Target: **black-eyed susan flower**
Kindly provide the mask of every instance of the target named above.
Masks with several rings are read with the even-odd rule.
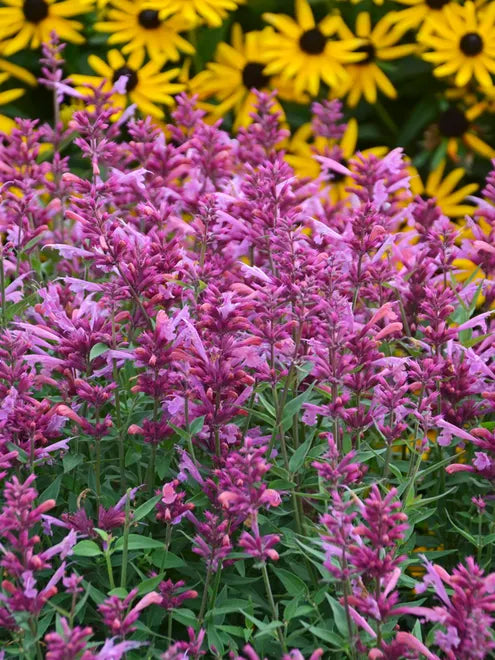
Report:
[[[408,7],[399,11],[394,14],[394,21],[398,27],[405,30],[412,29],[416,29],[421,27],[420,34],[424,28],[426,23],[426,31],[428,28],[429,21],[425,20],[429,18],[441,20],[441,13],[444,6],[448,4],[451,0],[395,0],[399,3]]]
[[[467,184],[457,189],[457,186],[465,174],[464,168],[456,168],[452,170],[444,177],[446,166],[446,160],[442,160],[436,168],[429,173],[424,183],[417,170],[412,166],[408,168],[410,175],[410,186],[411,192],[415,195],[419,195],[425,199],[434,199],[436,204],[441,210],[443,214],[450,218],[461,218],[468,214],[472,213],[474,207],[468,204],[461,203],[469,196],[473,194],[479,187],[476,183]]]
[[[478,104],[464,111],[457,106],[451,106],[441,113],[437,121],[437,128],[440,137],[447,140],[446,151],[449,156],[455,161],[459,160],[459,150],[462,144],[468,150],[476,153],[483,157],[491,159],[495,157],[495,150],[478,136],[474,124],[475,119],[480,115],[483,109],[481,105]]]
[[[316,178],[320,176],[322,172],[321,164],[317,157],[322,156],[329,157],[347,167],[349,166],[349,161],[355,154],[358,137],[358,122],[352,117],[348,122],[343,135],[338,141],[321,136],[314,137],[311,124],[305,124],[295,131],[290,141],[285,159],[291,165],[298,176]],[[328,190],[330,201],[334,204],[350,199],[346,189],[352,182],[351,178],[335,171]],[[387,151],[385,147],[377,147],[363,152],[365,155],[371,153],[378,155],[384,155]]]
[[[194,47],[178,33],[188,28],[187,22],[179,16],[161,18],[158,9],[150,9],[148,0],[139,0],[132,2],[125,0],[110,0],[110,6],[107,12],[105,21],[97,22],[94,27],[97,31],[109,33],[108,45],[125,44],[122,48],[122,53],[127,54],[138,49],[146,49],[151,59],[178,61],[181,52],[191,55],[194,51]]]
[[[335,87],[348,77],[344,65],[364,59],[365,54],[353,50],[362,44],[362,40],[342,37],[343,22],[340,16],[329,15],[317,24],[307,0],[295,0],[295,19],[285,14],[265,13],[263,16],[265,20],[276,28],[277,32],[269,33],[265,41],[265,51],[268,63],[264,71],[266,75],[280,75],[281,79],[293,81],[294,89],[297,94],[307,91],[312,95],[318,95],[321,80],[331,87]]]
[[[88,84],[97,87],[104,81],[104,91],[111,91],[117,82],[124,80],[125,85],[122,90],[116,90],[112,97],[112,102],[115,108],[122,110],[128,105],[128,101],[135,104],[142,113],[160,119],[164,119],[164,111],[156,104],[162,104],[170,106],[174,103],[173,95],[184,90],[185,85],[171,81],[180,74],[180,69],[176,68],[161,72],[162,62],[150,61],[144,64],[144,53],[142,49],[132,52],[127,60],[123,56],[118,50],[112,49],[108,54],[108,63],[95,55],[89,55],[88,63],[98,76],[93,76],[74,74],[70,77],[73,83],[78,86]]]
[[[212,27],[217,27],[221,25],[223,21],[231,11],[235,11],[239,5],[244,4],[245,0],[151,0],[150,5],[158,9],[161,9],[166,16],[172,14],[180,16],[183,19],[192,27],[204,23]]]
[[[343,29],[343,34],[350,39],[356,37],[365,42],[355,50],[364,54],[365,58],[356,63],[346,66],[348,77],[335,91],[335,96],[347,96],[347,104],[351,107],[356,106],[362,96],[371,104],[376,102],[378,89],[390,98],[396,98],[397,94],[395,89],[390,81],[378,64],[380,60],[386,61],[398,59],[414,52],[417,48],[415,44],[398,44],[404,33],[404,29],[401,29],[394,25],[393,13],[387,14],[372,28],[370,13],[366,12],[360,12],[356,21],[355,36],[346,25]]]
[[[420,43],[430,49],[421,56],[427,61],[434,64],[434,75],[438,77],[453,75],[456,86],[462,87],[474,78],[484,87],[492,87],[491,73],[495,73],[495,2],[491,3],[477,11],[474,3],[468,0],[464,5],[449,4],[445,6],[439,16],[428,18],[429,29],[419,37]]]
[[[2,0],[0,8],[0,52],[4,55],[10,55],[27,47],[38,48],[42,42],[48,42],[52,31],[56,32],[61,40],[79,44],[84,43],[84,38],[80,33],[83,27],[82,23],[71,19],[71,17],[86,13],[92,9],[94,0],[63,0],[59,2],[55,0]]]
[[[25,90],[21,88],[13,88],[0,91],[0,106],[6,106],[23,95]],[[10,118],[0,113],[0,132],[5,133],[9,133],[14,125],[14,121]],[[0,86],[7,81],[9,77],[9,73],[0,73]]]
[[[201,105],[216,119],[222,117],[228,112],[233,110],[236,116],[236,126],[245,125],[249,122],[249,114],[254,110],[256,98],[251,89],[266,90],[270,88],[270,78],[263,72],[266,64],[266,58],[263,47],[263,38],[266,31],[254,31],[243,34],[240,24],[235,24],[232,29],[231,44],[220,43],[215,51],[214,61],[207,64],[205,69],[190,81],[191,91],[201,99],[216,97],[218,105]]]
[[[2,85],[12,77],[14,77],[30,85],[36,85],[36,78],[27,70],[5,59],[0,59],[0,85]],[[0,106],[5,106],[21,97],[25,91],[23,88],[11,88],[0,92]],[[0,113],[0,131],[7,133],[14,127],[14,121],[10,118]]]

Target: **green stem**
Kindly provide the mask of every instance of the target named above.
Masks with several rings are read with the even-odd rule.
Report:
[[[163,555],[160,567],[160,573],[164,570],[166,559],[168,555],[168,552],[170,545],[172,533],[172,525],[168,524],[167,527],[165,541],[165,551]]]
[[[203,623],[207,600],[208,589],[210,582],[212,573],[210,568],[208,568],[201,603],[200,610],[198,617],[198,621],[200,628]]]
[[[111,562],[110,552],[108,550],[104,552],[107,569],[107,572],[109,580],[110,587],[112,590],[115,589],[115,583],[113,574],[113,570]]]
[[[96,452],[95,469],[96,491],[98,502],[100,502],[101,496],[101,439],[98,435],[95,438],[95,448]]]
[[[126,588],[127,575],[128,553],[128,541],[130,525],[130,490],[128,490],[127,493],[125,508],[125,517],[123,541],[122,564],[121,573],[120,588]]]
[[[154,478],[155,474],[156,455],[157,451],[157,446],[153,442],[151,450],[151,456],[148,475],[148,482],[149,492],[152,493],[153,491]]]
[[[121,491],[126,490],[125,465],[125,455],[124,436],[122,428],[122,424],[121,405],[119,387],[119,381],[118,372],[116,364],[116,360],[113,360],[113,374],[114,382],[117,383],[117,387],[115,391],[115,411],[118,428],[119,442],[119,459],[120,481],[120,487]]]
[[[265,585],[265,587],[273,618],[274,621],[278,621],[278,613],[276,605],[274,600],[267,569],[265,561],[261,564],[261,569]],[[284,636],[282,630],[278,626],[277,631],[278,638],[284,652],[285,653],[287,652],[287,648]]]
[[[173,625],[172,611],[169,611],[168,615],[167,634],[170,644],[172,643],[172,623]]]

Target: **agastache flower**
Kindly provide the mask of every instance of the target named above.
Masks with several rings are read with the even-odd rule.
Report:
[[[495,646],[491,633],[494,618],[492,614],[495,610],[495,572],[485,576],[483,571],[470,556],[466,558],[466,566],[459,564],[450,574],[439,565],[434,565],[423,557],[426,569],[426,573],[423,583],[416,586],[416,591],[422,593],[431,586],[440,604],[431,608],[423,606],[401,608],[406,612],[416,615],[440,625],[435,634],[435,642],[445,655],[446,660],[466,660],[477,659],[481,660],[487,656]],[[447,588],[452,591],[450,596]]]
[[[130,607],[138,592],[138,589],[134,589],[123,599],[116,596],[110,596],[102,603],[98,607],[102,617],[104,625],[108,628],[112,635],[117,635],[123,637],[136,629],[133,624],[138,620],[141,611],[152,604],[161,604],[162,600],[161,596],[156,592],[152,591],[139,600],[135,607]]]

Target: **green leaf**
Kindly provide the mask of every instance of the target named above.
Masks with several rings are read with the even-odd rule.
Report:
[[[345,641],[341,637],[325,628],[314,626],[309,626],[308,628],[310,632],[320,639],[321,639],[335,647],[341,648],[345,645]]]
[[[347,620],[344,607],[335,599],[327,593],[325,595],[332,609],[335,624],[339,632],[344,636],[348,636],[348,631]]]
[[[290,596],[297,597],[303,596],[307,590],[304,581],[300,578],[287,570],[273,566],[271,567],[284,586],[287,592]]]
[[[140,520],[150,513],[154,508],[157,503],[160,499],[160,495],[156,495],[145,502],[141,505],[134,511],[133,518],[133,522],[136,522]]]
[[[94,541],[88,540],[82,540],[75,545],[73,549],[73,554],[77,556],[90,557],[94,557],[102,554],[102,552],[98,545]]]
[[[194,628],[197,624],[197,614],[190,610],[185,608],[181,608],[173,611],[173,619],[185,626]]]
[[[291,457],[289,461],[289,469],[291,473],[295,473],[301,468],[304,463],[307,454],[311,446],[312,439],[313,438],[309,437],[299,446]]]
[[[397,145],[406,146],[421,132],[423,128],[435,118],[437,114],[436,104],[432,98],[428,97],[423,99],[416,105],[403,125],[401,130],[397,138]]]
[[[192,436],[198,434],[202,429],[204,425],[205,418],[204,414],[203,416],[197,418],[192,421],[190,425],[190,435]]]
[[[474,546],[477,547],[477,542],[475,538],[470,534],[466,531],[461,528],[452,521],[452,519],[447,510],[445,510],[445,512],[451,523],[456,530]]]
[[[186,566],[186,562],[181,558],[173,553],[169,552],[167,554],[162,543],[162,549],[154,552],[151,557],[151,560],[154,566],[161,568],[182,568]],[[166,557],[164,558],[165,553]]]
[[[165,572],[163,572],[156,576],[143,581],[138,585],[138,595],[144,595],[154,590],[158,586],[165,576]]]
[[[43,492],[39,497],[39,502],[44,502],[50,499],[57,500],[60,488],[62,477],[61,473]]]
[[[64,473],[67,473],[71,471],[81,463],[82,463],[84,459],[82,455],[78,454],[67,454],[63,456],[62,462],[63,462]]]
[[[91,348],[89,356],[90,361],[94,360],[95,359],[103,354],[107,351],[109,350],[109,348],[106,344],[102,343],[97,343]]]
[[[282,419],[282,427],[284,431],[288,431],[291,427],[293,423],[293,417],[298,414],[301,409],[303,404],[307,402],[311,395],[313,387],[313,382],[308,389],[293,399],[287,402],[284,407]]]
[[[12,442],[8,442],[6,446],[9,450],[10,451],[16,451],[18,455],[17,460],[22,463],[26,463],[28,459],[28,457],[27,452],[20,447],[16,445]]]
[[[162,548],[164,547],[164,542],[148,537],[137,534],[128,534],[128,550],[144,550]],[[117,540],[115,546],[115,550],[120,552],[123,548],[124,542],[124,538],[122,537]]]

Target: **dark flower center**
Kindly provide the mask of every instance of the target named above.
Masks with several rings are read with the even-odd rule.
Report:
[[[474,32],[470,32],[463,35],[460,41],[459,45],[461,50],[465,55],[470,56],[475,56],[482,52],[483,48],[483,41],[480,35]]]
[[[147,9],[149,10],[143,10],[139,13],[138,17],[138,21],[141,26],[146,29],[157,29],[160,25],[159,12],[156,10]]]
[[[245,66],[242,72],[242,78],[243,84],[247,89],[255,88],[259,90],[267,86],[269,79],[263,72],[264,66],[263,64],[256,62],[248,62]]]
[[[442,134],[447,137],[459,137],[463,135],[469,127],[469,123],[464,113],[457,108],[453,107],[448,109],[440,115],[438,122],[439,129]]]
[[[451,0],[426,0],[426,4],[432,9],[439,10]]]
[[[321,54],[325,47],[327,40],[318,28],[312,28],[312,29],[305,31],[301,36],[299,40],[299,45],[302,51],[308,54],[314,55]]]
[[[335,171],[331,171],[333,176],[331,183],[335,183],[343,181],[346,177],[346,175],[340,172]],[[348,163],[346,159],[342,158],[338,162],[345,167],[348,167]]]
[[[126,88],[125,86],[126,92],[129,92],[136,88],[138,83],[138,79],[137,72],[127,66],[124,66],[114,71],[113,79],[112,82],[115,83],[123,76],[127,76]]]
[[[26,20],[32,23],[38,23],[45,19],[48,15],[48,6],[45,0],[24,0],[23,7],[23,12]]]
[[[358,65],[362,65],[367,64],[375,59],[376,51],[374,46],[371,42],[363,45],[356,48],[356,52],[363,53],[366,55],[365,58],[355,63]]]

